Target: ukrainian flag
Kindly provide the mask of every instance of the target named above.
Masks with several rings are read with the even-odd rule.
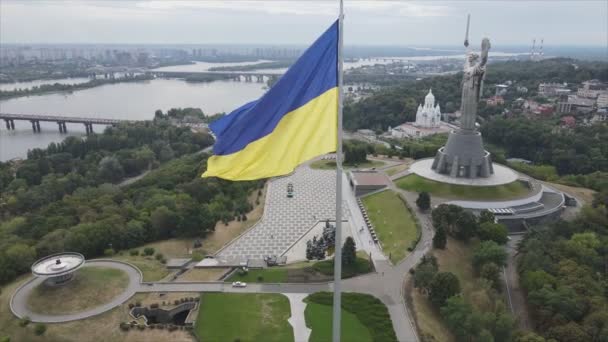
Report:
[[[252,180],[288,174],[300,164],[317,156],[336,151],[337,144],[338,96],[338,55],[339,23],[337,20],[289,69],[271,89],[260,99],[246,104],[224,117],[209,125],[216,138],[213,150],[214,155],[209,158],[206,172],[202,177],[217,177],[229,180]]]

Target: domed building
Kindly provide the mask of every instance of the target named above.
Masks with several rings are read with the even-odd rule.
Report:
[[[440,109],[439,104],[435,104],[435,98],[430,89],[428,94],[426,96],[424,105],[419,105],[417,110],[416,117],[415,126],[423,128],[435,128],[440,126],[441,118],[441,113]]]
[[[435,97],[430,88],[428,94],[425,96],[424,105],[420,104],[417,109],[415,122],[408,122],[393,128],[389,128],[389,132],[392,137],[400,139],[403,138],[419,138],[430,135],[440,133],[446,133],[455,128],[456,127],[441,121],[441,112],[439,104],[435,104]]]

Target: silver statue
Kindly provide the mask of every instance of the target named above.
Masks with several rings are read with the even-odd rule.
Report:
[[[477,108],[483,87],[483,82],[486,69],[485,67],[488,59],[488,52],[491,46],[488,38],[483,38],[481,48],[481,60],[479,60],[479,55],[471,51],[467,52],[464,69],[462,85],[461,114],[460,125],[462,130],[475,130],[475,125],[477,112]],[[467,36],[465,39],[465,46],[468,46],[468,22],[467,24]]]

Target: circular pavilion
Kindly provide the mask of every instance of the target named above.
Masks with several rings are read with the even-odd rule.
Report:
[[[40,259],[31,266],[32,273],[37,277],[46,278],[45,283],[52,286],[60,285],[70,281],[72,278],[75,271],[84,265],[85,259],[82,254],[73,252],[66,252],[64,253],[57,253]]]

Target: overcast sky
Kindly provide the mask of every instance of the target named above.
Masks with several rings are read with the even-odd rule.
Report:
[[[162,1],[80,1],[0,0],[0,43],[136,43],[187,44],[219,43],[278,44],[308,44],[337,18],[338,1]],[[608,1],[484,1],[367,1],[345,0],[345,45],[462,45],[467,12],[472,14],[471,32],[472,44],[478,44],[482,36],[489,36],[495,45],[530,44],[533,38],[544,38],[546,45],[585,45],[608,46]]]

